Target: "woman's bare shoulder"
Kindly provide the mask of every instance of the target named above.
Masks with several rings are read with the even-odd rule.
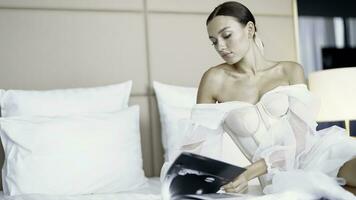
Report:
[[[215,84],[218,83],[223,80],[225,74],[225,70],[226,66],[225,64],[221,64],[216,66],[211,67],[206,71],[204,73],[202,79],[202,81],[207,81],[211,82]]]
[[[292,71],[295,70],[303,70],[303,68],[299,63],[292,61],[279,61],[279,62],[283,67],[286,70]]]
[[[218,95],[219,90],[223,82],[224,78],[224,64],[223,64],[212,67],[211,67],[204,73],[202,77],[199,85],[197,102],[200,103],[215,103],[216,100]]]
[[[284,72],[288,79],[291,85],[292,84],[305,83],[304,70],[302,66],[299,63],[291,61],[281,61],[280,63],[282,67]]]

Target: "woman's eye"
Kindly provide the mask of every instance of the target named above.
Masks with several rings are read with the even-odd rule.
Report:
[[[213,43],[211,45],[215,46],[215,44],[216,46],[218,42],[219,41],[215,40],[210,41]]]
[[[223,36],[224,39],[227,39],[232,35],[230,34]]]

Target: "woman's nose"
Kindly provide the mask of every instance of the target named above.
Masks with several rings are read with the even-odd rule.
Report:
[[[226,45],[225,42],[220,40],[219,42],[218,40],[218,43],[216,47],[218,51],[220,51],[226,49]]]

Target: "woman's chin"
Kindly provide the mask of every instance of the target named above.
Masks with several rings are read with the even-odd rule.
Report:
[[[238,62],[240,60],[238,59],[223,59],[225,60],[227,64],[232,65]]]

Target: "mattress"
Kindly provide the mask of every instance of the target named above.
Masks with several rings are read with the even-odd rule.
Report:
[[[138,190],[130,192],[117,193],[109,194],[102,194],[80,195],[60,195],[62,196],[57,195],[53,196],[54,195],[42,195],[38,194],[24,195],[10,196],[6,196],[0,191],[0,200],[161,200],[161,183],[159,177],[154,177],[152,178],[148,178],[148,182],[146,186]],[[260,186],[253,182],[249,185],[248,192],[249,195],[258,196],[262,194],[261,191]],[[236,198],[237,200],[242,199],[246,199],[244,198]]]

